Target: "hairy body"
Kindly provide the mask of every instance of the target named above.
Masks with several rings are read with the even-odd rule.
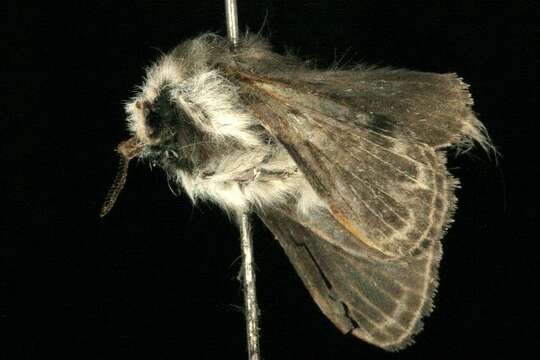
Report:
[[[159,60],[150,70],[142,91],[126,105],[131,130],[141,141],[150,145],[142,155],[166,169],[168,176],[179,183],[192,200],[210,200],[222,205],[229,211],[244,211],[254,207],[263,208],[296,199],[299,211],[307,212],[313,206],[324,206],[285,149],[267,133],[258,120],[249,110],[239,86],[226,76],[228,69],[238,66],[248,69],[262,66],[261,59],[266,58],[269,67],[281,60],[269,51],[266,43],[257,38],[251,38],[246,52],[233,53],[221,38],[207,35],[183,44]],[[155,112],[167,125],[154,126],[148,119],[149,112]],[[161,102],[156,100],[165,97]]]

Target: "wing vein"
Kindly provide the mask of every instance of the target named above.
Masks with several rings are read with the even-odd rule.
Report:
[[[434,204],[432,203],[428,203],[422,198],[417,198],[418,200],[419,201],[426,206],[430,207]],[[376,172],[372,167],[370,167],[368,168],[372,171],[370,172],[380,175],[382,174]],[[355,159],[360,162],[360,158],[359,160],[356,156],[355,157],[352,153],[351,156]],[[431,192],[433,192],[434,191],[430,188],[426,189],[429,190]],[[388,195],[389,196],[393,199],[395,200],[392,196]],[[405,190],[408,192],[410,192],[410,190]],[[402,206],[404,205],[402,204],[401,204]],[[376,183],[371,183],[374,184]],[[351,174],[353,174],[352,172]],[[377,186],[376,184],[375,186]],[[382,189],[381,190],[382,192]],[[397,200],[396,201],[397,203]]]
[[[377,195],[374,189],[366,182],[354,173],[350,173],[352,175],[366,186],[377,200],[378,200],[386,207],[392,212],[405,224],[410,225],[407,220],[401,217],[399,213],[395,211],[393,207],[391,206]],[[393,200],[399,205],[402,207],[404,207],[402,203],[392,197],[382,190],[378,185],[374,184],[377,189],[384,194]],[[356,191],[354,191],[357,196]]]
[[[368,211],[384,225],[395,232],[398,232],[398,229],[395,228],[390,224],[385,221],[380,214],[376,212],[368,205],[366,201],[361,198],[353,187],[349,187],[354,194],[364,205]]]

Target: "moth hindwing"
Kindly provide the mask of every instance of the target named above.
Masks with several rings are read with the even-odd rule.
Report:
[[[311,69],[296,58],[273,53],[265,39],[247,34],[233,52],[227,40],[212,34],[205,34],[185,42],[158,60],[149,70],[141,90],[127,103],[128,122],[136,155],[163,168],[170,179],[194,201],[207,200],[218,203],[227,211],[237,213],[255,211],[276,237],[322,312],[341,330],[387,350],[400,349],[411,342],[411,337],[421,328],[421,318],[431,310],[441,252],[440,240],[451,220],[456,203],[454,192],[457,182],[446,170],[444,148],[452,145],[465,146],[474,141],[489,147],[485,129],[471,110],[472,100],[465,84],[455,75],[363,67],[323,70]]]

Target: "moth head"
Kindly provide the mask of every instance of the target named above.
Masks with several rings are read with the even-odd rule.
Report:
[[[181,52],[184,48],[180,46],[180,50],[176,49],[162,58],[148,70],[145,81],[137,95],[126,104],[129,130],[143,142],[152,145],[164,142],[173,135],[187,137],[194,136],[215,142],[237,142],[246,147],[261,145],[260,139],[253,128],[258,122],[243,105],[238,92],[238,85],[231,81],[221,69],[204,61],[196,62],[189,56]],[[180,140],[187,146],[187,141]]]
[[[179,165],[184,161],[183,165],[187,167],[185,152],[190,145],[199,142],[198,136],[200,132],[196,130],[192,120],[179,102],[172,86],[168,84],[164,84],[155,92],[154,96],[148,97],[143,93],[127,104],[128,114],[128,120],[131,125],[133,136],[128,140],[121,142],[117,147],[117,151],[120,157],[120,167],[115,180],[105,200],[101,213],[103,218],[113,207],[126,181],[129,161],[137,156],[147,156],[151,162],[162,165],[166,162]],[[170,156],[176,158],[167,161]]]
[[[218,157],[232,147],[246,149],[251,149],[265,143],[261,135],[261,128],[253,114],[246,110],[238,94],[237,86],[220,70],[204,61],[188,61],[192,58],[184,53],[185,47],[180,47],[165,55],[148,69],[145,81],[135,96],[126,103],[127,123],[133,138],[117,146],[122,160],[120,171],[106,199],[102,212],[102,217],[110,210],[122,188],[127,175],[127,164],[131,158],[140,156],[163,168],[170,175],[174,177],[177,170],[191,172],[212,161],[216,163]],[[129,156],[125,149],[129,141]]]

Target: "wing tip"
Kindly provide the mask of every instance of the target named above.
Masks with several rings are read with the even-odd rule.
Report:
[[[459,138],[454,142],[451,145],[455,146],[458,153],[466,153],[476,145],[479,145],[486,153],[490,158],[493,157],[495,162],[500,154],[495,146],[494,146],[486,127],[477,117],[472,108],[474,101],[472,96],[469,90],[470,86],[460,77],[455,72],[450,74],[451,81],[455,82],[455,87],[461,96],[461,100],[464,105],[462,122],[463,120],[463,126],[459,134]]]

